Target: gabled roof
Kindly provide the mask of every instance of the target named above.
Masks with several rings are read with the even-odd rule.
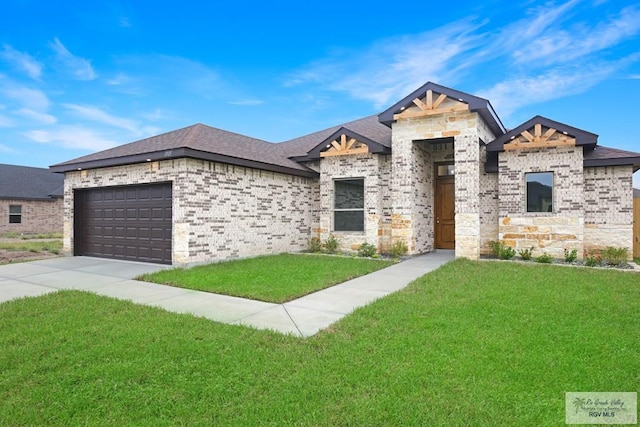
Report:
[[[640,153],[632,152],[598,145],[590,149],[585,149],[584,154],[584,167],[611,166],[620,166],[629,165],[634,166],[634,172],[640,168]]]
[[[379,122],[377,114],[336,126],[335,126],[297,138],[277,144],[282,151],[283,155],[289,158],[306,157],[308,153],[320,144],[326,141],[337,131],[342,128],[347,129],[381,145],[390,148],[391,146],[391,129]]]
[[[0,199],[30,199],[35,200],[44,199],[59,198],[63,197],[64,189],[64,176],[53,173],[49,169],[4,164],[0,164]]]
[[[591,145],[597,144],[598,135],[537,115],[517,127],[498,137],[487,145],[487,151],[504,151],[504,144],[508,143],[512,139],[519,136],[523,132],[533,128],[536,124],[540,124],[546,127],[555,129],[559,132],[564,133],[576,139],[576,146]]]
[[[495,135],[500,135],[504,134],[506,130],[495,111],[488,100],[443,86],[430,82],[428,82],[378,115],[379,121],[389,127],[394,121],[394,115],[399,113],[406,108],[414,105],[413,101],[414,99],[423,97],[427,90],[431,90],[436,93],[443,94],[450,98],[452,98],[468,104],[470,111],[478,113],[484,120]]]
[[[307,155],[298,157],[292,157],[293,160],[298,161],[306,161],[318,159],[321,157],[321,152],[325,151],[330,145],[335,140],[343,135],[346,135],[346,137],[355,139],[355,140],[368,146],[370,154],[371,153],[381,154],[379,153],[389,154],[391,151],[390,147],[382,144],[364,136],[345,127],[341,127],[334,132],[318,144],[307,153]]]
[[[303,176],[318,176],[312,170],[281,155],[280,151],[272,143],[200,124],[194,125],[102,151],[51,166],[51,170],[55,172],[64,172],[80,169],[105,167],[185,157],[221,162],[230,164]]]
[[[640,169],[640,153],[631,152],[597,145],[598,141],[598,135],[540,116],[535,116],[526,122],[494,140],[486,146],[487,154],[485,165],[485,172],[498,172],[498,153],[505,150],[505,144],[508,144],[511,140],[520,136],[522,132],[527,131],[539,124],[547,128],[552,128],[570,137],[575,138],[575,146],[583,147],[583,167],[619,166],[628,165],[634,166],[634,171]]]

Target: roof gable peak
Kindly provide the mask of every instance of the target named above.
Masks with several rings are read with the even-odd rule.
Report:
[[[383,145],[352,130],[342,126],[335,131],[309,151],[306,156],[291,158],[297,161],[304,161],[324,157],[362,153],[390,153],[390,148]]]
[[[429,81],[378,115],[379,121],[389,127],[391,127],[393,122],[402,117],[402,112],[410,107],[417,106],[420,111],[418,111],[416,117],[446,112],[466,110],[479,113],[495,135],[501,135],[507,132],[505,128],[488,100],[463,92],[434,83]],[[415,116],[412,114],[405,114],[405,118]],[[432,96],[439,95],[434,99]],[[440,112],[437,108],[442,107]],[[460,106],[465,103],[465,107]]]
[[[586,131],[537,115],[530,119],[488,144],[487,151],[501,151],[522,148],[537,148],[557,146],[580,146],[591,145],[595,146],[599,135]]]

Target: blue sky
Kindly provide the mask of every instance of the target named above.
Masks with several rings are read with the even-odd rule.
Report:
[[[193,124],[197,122],[270,141],[281,141],[381,111],[429,80],[489,99],[507,127],[512,128],[538,114],[600,135],[599,144],[640,152],[640,7],[635,1],[577,0],[550,2],[523,1],[447,2],[311,2],[123,1],[55,1],[5,0],[0,18],[0,162],[44,167],[103,149]],[[640,171],[634,178],[640,188]]]

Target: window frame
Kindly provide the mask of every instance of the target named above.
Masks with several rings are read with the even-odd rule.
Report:
[[[9,224],[22,224],[22,205],[9,205]],[[18,212],[11,212],[13,211],[17,209],[13,208],[17,208]],[[17,220],[13,219],[17,218]]]
[[[346,178],[333,178],[333,205],[332,210],[333,221],[332,228],[333,232],[346,233],[364,233],[365,231],[365,177],[348,177]],[[340,208],[336,207],[337,195],[336,183],[340,182],[343,181],[362,181],[362,207],[358,208]],[[342,229],[337,228],[336,214],[341,212],[362,212],[362,220],[361,229],[356,230]]]
[[[555,175],[553,171],[533,171],[524,173],[525,193],[525,212],[528,214],[544,214],[542,213],[550,214],[555,212]],[[529,177],[534,175],[550,175],[551,180],[550,191],[551,189],[550,202],[550,209],[544,210],[529,210],[530,205],[529,200]],[[530,181],[533,182],[537,182],[543,185],[547,185],[541,181],[537,180],[538,181]]]

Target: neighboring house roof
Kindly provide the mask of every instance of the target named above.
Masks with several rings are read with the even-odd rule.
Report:
[[[633,191],[633,197],[636,198],[640,198],[640,189],[638,189],[634,188]]]
[[[502,135],[507,131],[492,106],[488,100],[463,92],[459,91],[436,84],[432,82],[428,82],[404,98],[378,115],[379,121],[389,127],[394,121],[394,116],[413,104],[414,99],[423,97],[427,90],[431,90],[435,92],[468,104],[470,111],[478,113],[485,121],[495,135]]]
[[[64,191],[64,177],[47,169],[41,168],[12,165],[0,164],[0,199],[30,199],[34,200],[41,199],[62,198]]]

